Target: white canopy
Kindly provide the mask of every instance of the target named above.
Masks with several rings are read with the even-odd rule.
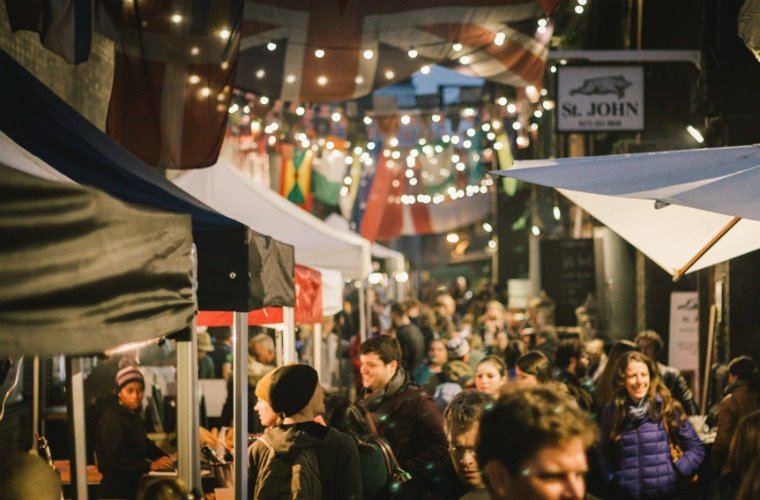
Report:
[[[516,162],[515,167],[495,174],[557,188],[572,201],[586,210],[648,256],[670,274],[681,268],[736,216],[744,217],[691,267],[690,271],[698,270],[760,248],[760,200],[757,196],[755,178],[760,172],[760,149],[756,146],[733,147],[623,155],[558,159]],[[663,208],[655,209],[655,201],[662,202]]]
[[[322,275],[322,296],[323,316],[331,316],[343,310],[343,292],[344,282],[341,272],[322,268],[316,268]]]
[[[303,265],[340,271],[344,276],[354,279],[364,279],[371,271],[370,242],[360,237],[339,232],[269,189],[253,182],[228,162],[221,158],[215,166],[189,171],[174,180],[177,185],[221,213],[239,221],[258,231],[295,246],[295,261]]]
[[[389,265],[389,270],[392,272],[405,270],[405,258],[403,253],[391,249],[377,243],[371,243],[371,256],[378,260],[385,260]],[[339,230],[356,237],[361,237],[350,229],[348,221],[340,215],[333,213],[328,216],[324,222],[331,227]]]

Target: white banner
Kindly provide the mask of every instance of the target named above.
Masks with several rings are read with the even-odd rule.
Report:
[[[644,74],[642,66],[594,66],[590,67],[560,66],[558,70],[557,84],[558,122],[558,132],[623,131],[641,131],[644,127]]]
[[[682,371],[692,371],[693,375],[695,394],[695,400],[698,400],[699,384],[699,301],[697,292],[673,292],[671,296],[668,364],[677,368]]]

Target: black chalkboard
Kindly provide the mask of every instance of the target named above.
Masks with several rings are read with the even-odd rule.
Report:
[[[589,293],[595,295],[595,274],[594,243],[593,239],[569,239],[565,240],[541,240],[541,288],[556,302],[555,318],[557,326],[575,326],[577,322],[575,314],[575,309],[584,303]]]

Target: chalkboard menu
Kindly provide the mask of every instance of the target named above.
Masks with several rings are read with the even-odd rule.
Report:
[[[555,317],[557,326],[573,326],[577,324],[575,313],[575,309],[584,303],[589,293],[595,295],[595,274],[594,243],[593,239],[568,239],[564,240],[541,240],[541,287],[556,303]]]

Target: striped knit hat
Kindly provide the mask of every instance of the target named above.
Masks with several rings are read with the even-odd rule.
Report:
[[[115,377],[115,381],[119,392],[126,385],[132,382],[140,382],[144,389],[145,384],[143,376],[138,367],[133,361],[127,358],[122,358],[118,364],[119,369]]]

